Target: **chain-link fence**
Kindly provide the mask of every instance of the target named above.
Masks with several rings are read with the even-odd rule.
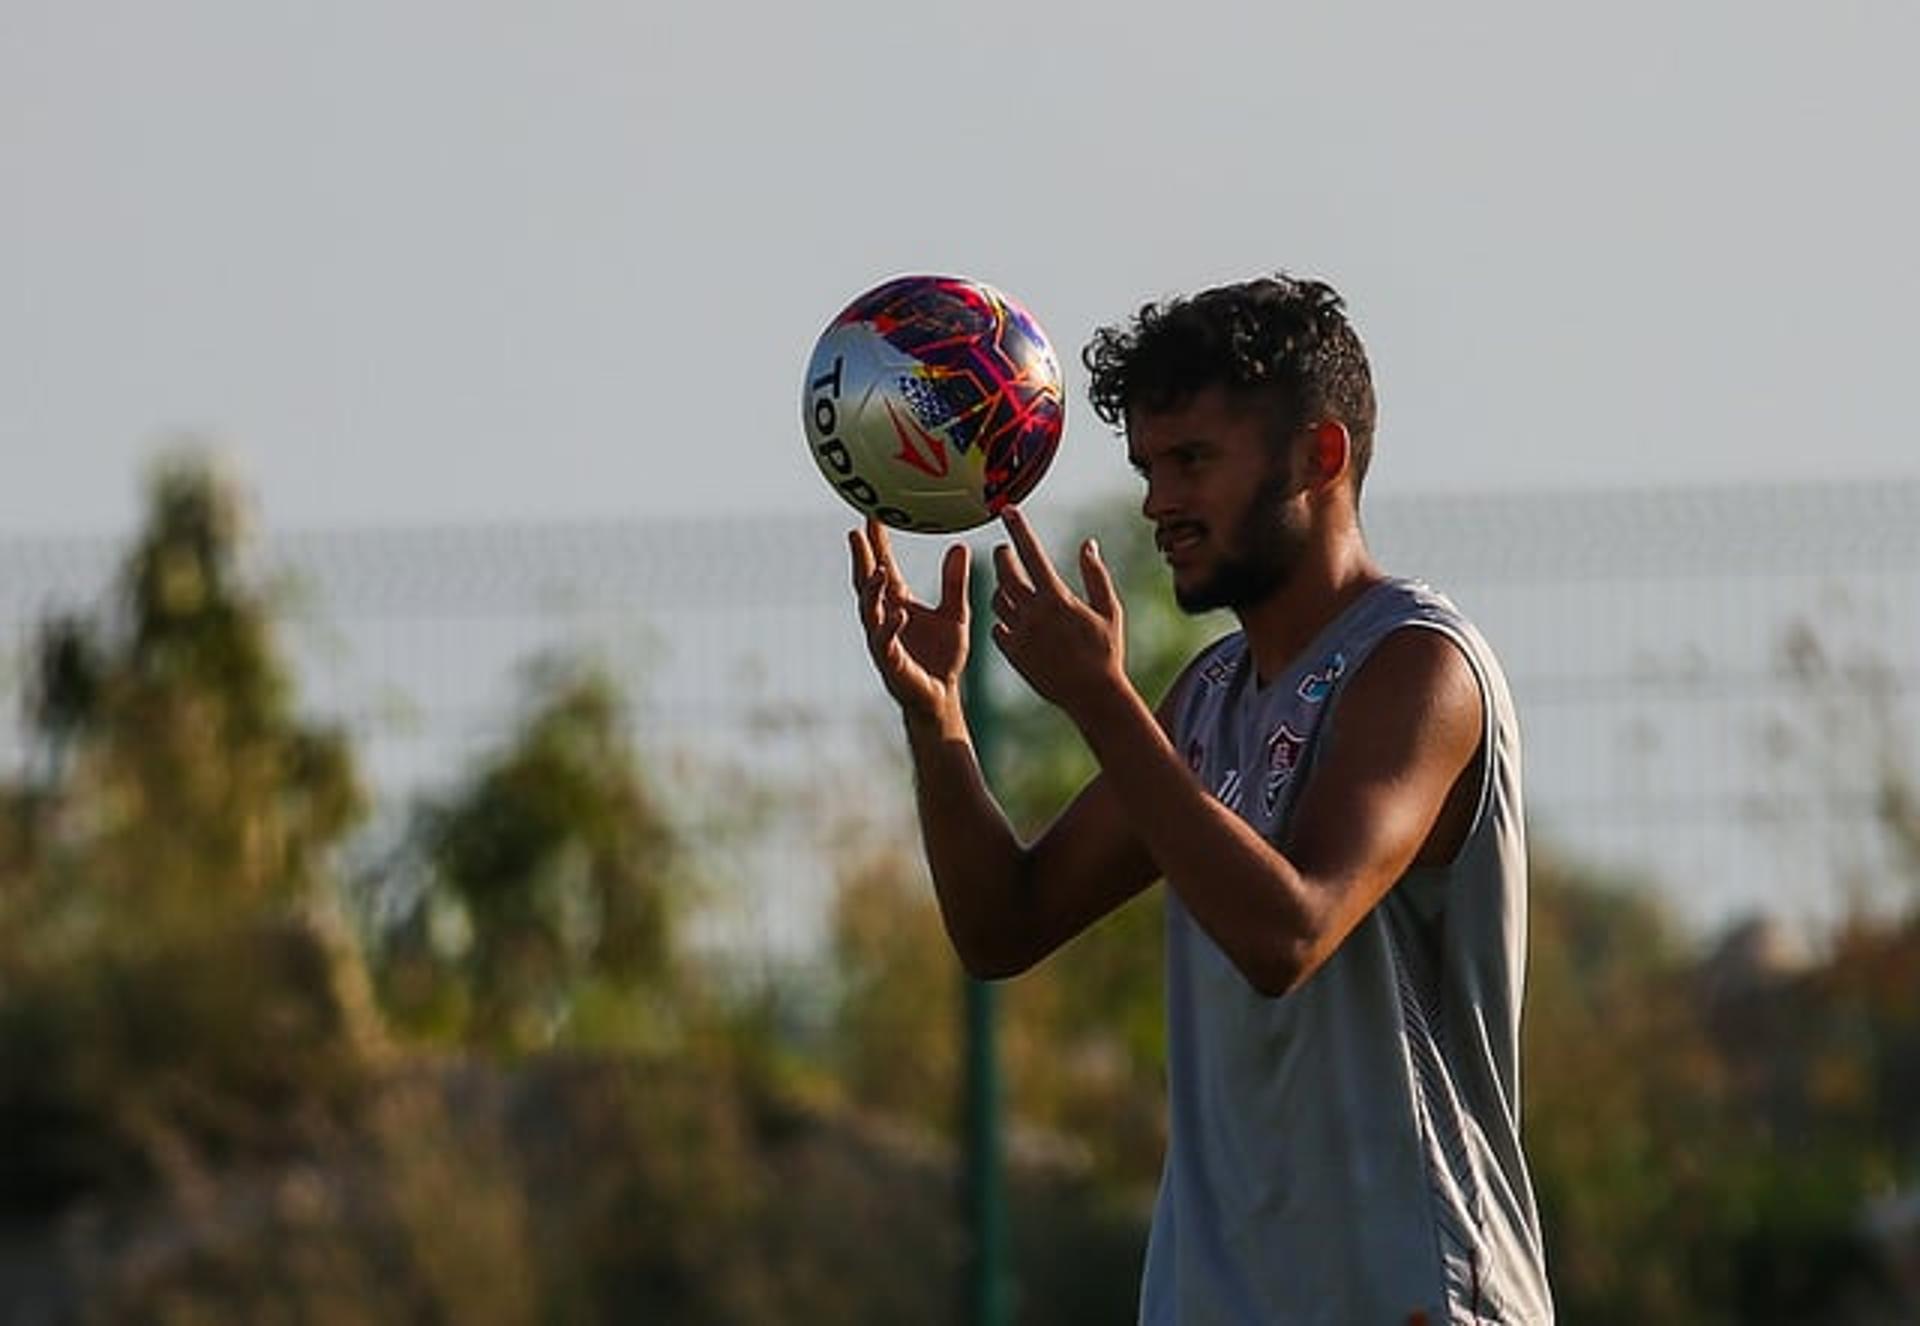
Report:
[[[1870,893],[1881,791],[1902,768],[1920,661],[1920,480],[1888,483],[1589,494],[1370,499],[1366,523],[1387,568],[1433,581],[1475,618],[1505,659],[1526,728],[1529,808],[1538,841],[1597,864],[1644,875],[1690,923],[1709,930],[1755,908],[1816,925]],[[551,650],[588,652],[629,685],[641,747],[657,757],[661,782],[696,845],[741,847],[729,804],[753,784],[857,770],[888,745],[891,723],[851,621],[843,518],[828,511],[763,519],[386,529],[289,534],[266,541],[261,562],[292,585],[285,630],[308,709],[346,721],[386,809],[453,779],[469,758],[505,736],[514,713],[516,665]],[[99,605],[123,548],[105,539],[0,540],[0,682],[16,715],[27,640],[46,613]],[[806,833],[770,812],[757,818],[761,851],[736,858],[742,902],[735,920],[752,944],[805,943],[817,920],[823,880],[804,856]],[[1047,535],[1064,540],[1096,515],[1035,506]],[[879,764],[870,781],[874,804],[905,803],[898,770]],[[919,584],[931,580],[934,540],[904,540],[904,559]],[[12,718],[0,730],[0,760],[14,767],[25,751]]]

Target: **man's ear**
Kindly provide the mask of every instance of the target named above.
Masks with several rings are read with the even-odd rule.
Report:
[[[1324,488],[1344,479],[1352,461],[1352,439],[1346,426],[1338,420],[1324,419],[1309,427],[1305,449],[1306,480],[1310,488]]]

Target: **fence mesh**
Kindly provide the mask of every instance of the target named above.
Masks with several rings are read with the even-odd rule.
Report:
[[[1480,625],[1504,658],[1525,725],[1529,811],[1537,842],[1595,864],[1644,876],[1690,924],[1707,931],[1756,909],[1817,926],[1872,895],[1883,782],[1904,761],[1920,661],[1920,481],[1574,494],[1370,498],[1366,524],[1382,563],[1445,589]],[[869,767],[875,804],[904,800],[897,769],[871,766],[891,723],[851,622],[842,517],[826,511],[766,518],[315,531],[267,538],[255,553],[294,587],[284,625],[307,709],[348,724],[384,809],[449,782],[474,755],[502,739],[514,714],[516,668],[543,652],[588,652],[628,685],[641,747],[660,756],[663,788],[697,847],[740,846],[728,803],[756,776],[792,779]],[[15,767],[27,754],[17,717],[27,643],[46,614],[100,605],[123,547],[101,538],[0,539],[0,683],[9,702],[0,756]],[[806,943],[825,882],[804,858],[805,826],[780,824],[762,819],[760,852],[735,857],[746,943]],[[1038,512],[1049,535],[1065,539],[1100,511]],[[937,544],[914,539],[903,549],[910,574],[928,584]]]

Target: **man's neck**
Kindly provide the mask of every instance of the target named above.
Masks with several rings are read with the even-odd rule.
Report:
[[[1327,626],[1366,591],[1386,579],[1385,573],[1373,560],[1358,536],[1313,550],[1280,588],[1263,601],[1236,611],[1254,660],[1257,679],[1263,685],[1284,670]]]

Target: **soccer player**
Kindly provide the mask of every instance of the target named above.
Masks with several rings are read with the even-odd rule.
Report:
[[[1281,274],[1146,306],[1125,325],[1099,329],[1085,352],[1095,412],[1122,431],[1180,606],[1232,611],[1241,628],[1199,653],[1154,709],[1124,671],[1122,602],[1093,542],[1079,548],[1079,591],[1064,581],[1018,509],[1002,516],[1010,542],[995,548],[994,642],[1028,684],[1073,721],[1098,759],[1099,772],[1035,842],[1020,842],[983,781],[960,700],[968,637],[968,549],[947,549],[938,604],[914,599],[876,522],[850,534],[853,575],[871,658],[905,718],[924,844],[946,928],[964,966],[982,980],[1017,975],[1157,880],[1166,884],[1170,1137],[1144,1265],[1139,1319],[1149,1325],[1548,1322],[1552,1315],[1534,1199],[1521,1145],[1518,1062],[1527,895],[1517,722],[1502,671],[1484,639],[1444,596],[1375,564],[1358,513],[1377,410],[1366,353],[1329,286]]]

